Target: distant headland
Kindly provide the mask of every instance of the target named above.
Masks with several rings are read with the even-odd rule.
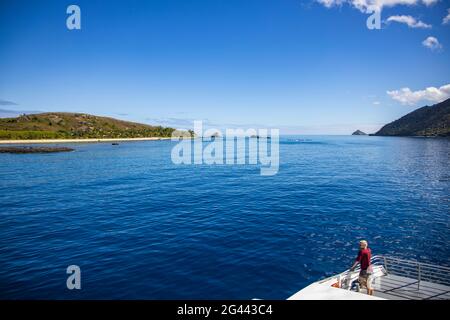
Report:
[[[446,137],[450,137],[450,99],[448,99],[432,106],[425,106],[410,113],[397,120],[390,123],[381,128],[378,132],[373,135],[378,136],[415,136],[434,137],[439,136]]]

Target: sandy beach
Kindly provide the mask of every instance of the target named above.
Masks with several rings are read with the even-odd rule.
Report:
[[[98,139],[94,138],[78,139],[54,139],[22,140],[0,140],[0,144],[40,144],[63,143],[81,143],[116,142],[121,142],[144,141],[166,140],[171,139],[168,137],[147,137],[143,138],[110,138]]]

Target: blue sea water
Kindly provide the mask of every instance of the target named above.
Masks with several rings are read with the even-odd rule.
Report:
[[[310,136],[299,140],[292,137],[283,137],[280,146],[280,170],[276,176],[261,176],[259,165],[174,165],[169,158],[174,141],[131,142],[113,146],[107,143],[73,145],[76,151],[69,153],[41,154],[0,154],[0,299],[177,299],[284,299],[313,281],[348,268],[357,253],[358,240],[367,239],[374,254],[385,254],[450,266],[450,139]],[[66,267],[73,264],[80,266],[82,289],[69,291],[66,287]]]

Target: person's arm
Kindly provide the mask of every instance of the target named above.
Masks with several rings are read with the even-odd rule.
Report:
[[[359,263],[359,262],[360,261],[356,260],[350,269],[350,271],[354,271],[354,270],[357,266]]]
[[[350,271],[354,271],[354,270],[359,263],[360,263],[361,259],[361,250],[358,254],[357,259],[356,257],[355,261],[350,269]]]

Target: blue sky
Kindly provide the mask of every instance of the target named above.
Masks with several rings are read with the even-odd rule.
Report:
[[[336,1],[260,0],[190,0],[66,1],[32,0],[28,1],[2,0],[0,4],[0,109],[14,111],[59,111],[82,112],[147,123],[186,127],[193,119],[204,120],[211,126],[278,127],[285,133],[316,134],[346,134],[357,128],[371,132],[420,106],[431,104],[448,97],[450,80],[450,23],[443,24],[450,1],[419,1],[414,5],[383,6],[381,31],[366,29],[367,12],[354,6],[350,0],[334,6]],[[71,3],[81,7],[81,30],[67,30],[66,25],[66,9]],[[433,48],[434,41],[423,43],[430,36],[440,44]],[[419,20],[428,26],[417,27]],[[397,16],[409,16],[413,21]],[[408,20],[410,25],[399,22]]]

